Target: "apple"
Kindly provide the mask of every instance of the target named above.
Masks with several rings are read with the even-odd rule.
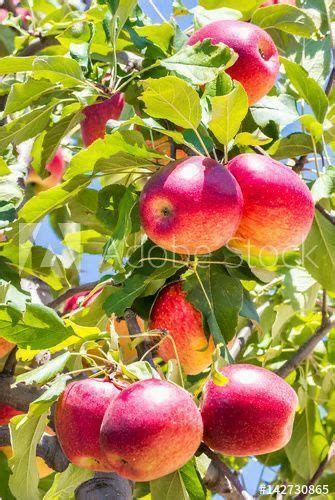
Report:
[[[29,171],[27,181],[28,184],[33,184],[37,193],[51,188],[61,183],[62,177],[66,166],[64,157],[63,152],[61,148],[59,148],[56,153],[53,159],[46,165],[46,170],[51,174],[47,177],[42,179],[34,170],[32,167]]]
[[[67,299],[64,304],[63,313],[67,314],[76,310],[83,305],[84,307],[89,305],[99,296],[102,291],[103,290],[99,290],[92,295],[89,299],[85,300],[85,297],[91,293],[89,290],[87,291],[80,292]]]
[[[213,44],[223,43],[230,47],[237,53],[238,57],[237,61],[230,67],[226,71],[233,79],[239,81],[245,89],[248,95],[250,105],[254,104],[267,94],[275,84],[279,71],[280,63],[277,49],[270,35],[262,29],[255,25],[246,22],[231,20],[219,20],[204,26],[194,33],[189,39],[188,44],[193,45],[198,42],[210,38]]]
[[[12,417],[23,413],[21,411],[17,410],[11,406],[4,404],[0,403],[0,426],[3,425],[7,425]]]
[[[178,354],[179,360],[185,373],[193,375],[199,373],[205,369],[211,364],[213,351],[215,347],[212,338],[207,339],[203,328],[202,315],[186,298],[186,294],[182,289],[182,283],[179,282],[168,285],[162,289],[157,297],[151,310],[149,326],[150,330],[157,329],[165,330],[173,337]],[[176,355],[172,341],[168,338],[159,345],[158,354],[165,361],[176,357]]]
[[[99,440],[100,429],[104,415],[111,401],[115,399],[119,392],[113,383],[104,381],[100,379],[84,379],[86,380],[76,381],[69,384],[61,395],[57,403],[55,413],[55,421],[56,433],[64,453],[70,461],[79,467],[96,471],[111,471],[110,465],[106,461],[100,447]]]
[[[232,159],[228,164],[228,169],[238,182],[242,191],[244,202],[243,216],[235,237],[229,244],[230,247],[240,249],[244,254],[246,250],[252,255],[258,255],[262,252],[272,255],[290,250],[302,244],[309,232],[313,221],[314,213],[314,203],[310,192],[307,186],[295,172],[281,163],[263,155],[253,154],[241,154]]]
[[[148,379],[134,383],[121,392],[108,408],[104,417],[101,429],[100,440],[102,449],[113,470],[126,479],[137,481],[149,481],[166,475],[182,467],[194,454],[198,448],[202,439],[203,427],[200,413],[190,394],[180,387],[169,382],[156,379]]]
[[[15,344],[9,341],[2,337],[0,337],[0,358],[1,358],[7,355],[15,346]]]
[[[273,5],[282,4],[286,4],[294,6],[296,6],[296,0],[271,0],[264,2],[261,6],[261,7],[265,7]]]
[[[125,104],[123,94],[117,93],[110,98],[101,102],[98,102],[92,105],[86,107],[83,111],[84,119],[81,123],[81,128],[83,143],[87,147],[99,138],[104,138],[107,121],[112,119],[117,120],[119,119]]]
[[[30,17],[30,11],[22,7],[17,7],[15,8],[17,15],[18,16],[19,16],[23,22],[27,22],[29,17]],[[1,23],[7,18],[9,11],[5,8],[0,8],[0,23]],[[12,2],[16,7],[19,2],[17,1]]]
[[[212,159],[201,156],[194,156],[174,162],[162,168],[152,176],[143,188],[140,198],[140,216],[142,225],[149,238],[155,243],[165,249],[182,254],[207,254],[221,248],[235,234],[241,218],[243,203],[243,199],[238,185],[224,166]]]
[[[236,364],[224,367],[220,371],[228,380],[227,384],[222,386],[216,384],[211,380],[205,384],[201,406],[201,411],[204,427],[204,442],[212,449],[225,455],[240,456],[258,455],[273,452],[285,446],[289,441],[291,437],[295,413],[298,401],[295,391],[284,380],[274,373],[266,369],[246,364]]]

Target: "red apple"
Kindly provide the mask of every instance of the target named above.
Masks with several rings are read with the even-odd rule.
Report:
[[[149,481],[166,475],[182,467],[195,453],[201,442],[203,429],[200,413],[190,394],[178,386],[168,382],[156,379],[147,379],[133,384],[121,392],[109,407],[103,420],[100,437],[101,447],[113,470],[125,478],[136,481]]]
[[[30,169],[27,180],[27,184],[34,184],[37,193],[51,188],[61,183],[62,177],[66,166],[64,157],[63,152],[61,148],[59,148],[54,157],[46,166],[46,170],[51,174],[47,177],[42,179],[34,170],[33,168]]]
[[[104,415],[111,401],[115,399],[120,391],[112,383],[104,381],[100,379],[87,379],[79,381],[73,382],[69,384],[58,400],[55,412],[55,419],[56,433],[64,453],[70,461],[79,467],[96,471],[110,471],[111,467],[106,461],[100,447],[99,440],[100,429]]]
[[[214,345],[212,338],[207,339],[203,327],[202,318],[202,314],[186,299],[186,295],[183,291],[181,282],[177,282],[169,285],[162,289],[154,303],[150,316],[149,328],[166,330],[174,339],[180,362],[186,374],[196,374],[201,372],[211,364]],[[172,341],[168,338],[158,347],[158,354],[166,361],[176,357],[176,355]]]
[[[309,232],[313,221],[314,207],[312,196],[307,186],[294,171],[267,156],[255,154],[242,154],[237,156],[229,162],[228,169],[240,185],[244,200],[244,207],[242,219],[236,235],[230,243],[231,247],[240,249],[245,253],[246,249],[253,255],[258,255],[261,251],[270,255],[287,251],[302,244]]]
[[[103,290],[99,290],[92,295],[89,299],[85,300],[86,296],[92,292],[88,290],[89,291],[86,291],[80,292],[71,297],[66,300],[64,306],[63,310],[64,314],[66,314],[72,312],[76,310],[80,307],[89,305],[99,296],[102,291]]]
[[[7,405],[0,403],[0,426],[3,425],[7,425],[12,417],[13,417],[17,415],[22,414],[22,412],[8,405]]]
[[[121,114],[125,104],[125,102],[122,94],[117,93],[108,99],[86,107],[83,111],[85,117],[81,124],[81,131],[84,145],[87,147],[96,140],[105,136],[106,122],[111,119],[118,120]]]
[[[282,4],[286,4],[294,6],[296,5],[296,0],[269,0],[265,2],[261,5],[261,7],[265,7],[273,5]]]
[[[201,156],[196,156],[174,162],[162,168],[151,177],[143,189],[140,199],[140,216],[143,227],[149,238],[158,245],[168,250],[182,254],[206,254],[216,250],[224,245],[236,232],[242,213],[243,201],[239,187],[233,178],[224,166],[212,159]]]
[[[216,385],[211,379],[204,387],[201,411],[204,427],[204,441],[210,448],[225,455],[240,456],[258,455],[273,452],[285,446],[289,441],[291,437],[296,407],[298,403],[296,393],[284,380],[269,370],[251,365],[236,364],[224,367],[221,371],[224,376],[228,378],[228,383],[222,386]]]
[[[232,78],[240,82],[245,89],[248,95],[250,105],[254,104],[267,94],[275,84],[279,71],[280,63],[277,49],[270,35],[262,29],[255,25],[246,22],[230,20],[220,20],[209,24],[201,28],[190,37],[188,44],[193,45],[198,42],[207,39],[211,39],[212,43],[216,44],[221,42],[232,48],[238,55],[237,61],[230,67],[226,71]]]

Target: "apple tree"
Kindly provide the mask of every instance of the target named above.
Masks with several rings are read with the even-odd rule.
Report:
[[[151,0],[153,20],[142,10],[145,2],[129,0],[64,1],[60,0],[3,0],[0,9],[0,329],[0,497],[6,500],[132,498],[205,500],[216,493],[226,498],[280,497],[297,498],[335,498],[335,169],[332,165],[335,147],[335,100],[332,28],[335,7],[330,0],[267,1],[211,0],[162,2],[163,11]]]

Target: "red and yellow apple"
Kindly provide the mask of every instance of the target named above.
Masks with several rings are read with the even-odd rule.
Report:
[[[35,172],[33,168],[30,169],[27,180],[27,184],[34,184],[36,193],[47,190],[61,183],[61,182],[66,165],[62,150],[63,149],[59,148],[54,157],[46,166],[46,170],[51,174],[46,178],[42,178]]]
[[[216,384],[211,380],[205,384],[201,406],[201,411],[204,427],[204,442],[212,449],[225,455],[240,456],[258,455],[273,452],[285,446],[291,437],[295,413],[298,401],[295,391],[282,378],[270,371],[260,367],[244,364],[238,364],[225,367],[219,371],[228,379],[227,384],[222,386]]]
[[[248,95],[250,105],[254,104],[267,94],[275,84],[279,71],[280,63],[277,49],[271,37],[267,32],[255,25],[246,22],[230,20],[219,20],[204,26],[194,33],[189,39],[188,44],[193,45],[198,42],[209,38],[213,44],[223,43],[230,47],[237,53],[238,57],[237,61],[230,67],[226,71],[233,79],[239,81],[245,89]]]
[[[110,405],[103,419],[100,438],[101,447],[113,471],[125,478],[136,481],[149,481],[166,475],[180,468],[193,456],[200,444],[202,438],[203,428],[200,413],[190,394],[183,389],[169,382],[156,379],[149,379],[136,382],[126,389],[122,391]]]
[[[84,118],[81,124],[81,128],[83,143],[87,147],[96,140],[105,136],[106,124],[109,119],[117,120],[119,119],[125,104],[125,102],[122,94],[116,93],[110,98],[86,107],[83,111]]]
[[[240,185],[244,200],[243,216],[235,236],[228,245],[232,248],[240,249],[243,253],[248,252],[252,255],[266,255],[281,254],[302,244],[309,232],[313,221],[314,213],[314,203],[310,192],[307,186],[295,172],[281,163],[263,155],[253,154],[241,154],[232,159],[228,164],[228,169]]]
[[[173,339],[175,344],[179,359],[185,373],[193,375],[199,373],[205,369],[211,364],[212,358],[212,354],[215,348],[214,343],[212,338],[207,339],[203,328],[202,315],[186,298],[186,294],[182,289],[182,283],[178,282],[166,286],[159,294],[155,301],[150,314],[150,320],[149,327],[151,330],[156,329],[166,330]],[[172,341],[168,338],[159,345],[158,352],[159,356],[165,361],[176,358],[176,352]]]
[[[119,391],[113,383],[104,381],[100,379],[87,379],[79,381],[73,382],[69,384],[61,395],[57,403],[55,413],[55,419],[56,433],[64,453],[70,461],[79,467],[96,471],[107,471],[111,470],[110,466],[107,462],[101,450],[99,442],[100,428],[106,411],[109,405],[118,395]]]
[[[243,205],[243,199],[238,185],[233,177],[221,164],[212,159],[201,156],[196,156],[173,162],[162,168],[152,176],[143,188],[140,199],[140,216],[142,225],[149,238],[155,243],[165,249],[181,254],[208,254],[225,245],[235,233],[240,222]]]
[[[7,425],[12,417],[16,416],[17,415],[22,414],[22,411],[17,410],[11,406],[0,403],[0,426],[3,425]]]

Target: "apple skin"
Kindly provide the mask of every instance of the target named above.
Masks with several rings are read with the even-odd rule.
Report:
[[[288,443],[291,437],[296,407],[298,403],[297,395],[290,385],[277,375],[269,370],[260,367],[244,364],[228,365],[219,371],[229,379],[227,384],[223,386],[215,385],[212,380],[208,381],[204,387],[201,405],[201,411],[204,427],[204,442],[212,449],[225,455],[234,456],[243,456],[258,455],[273,452],[282,448]]]
[[[15,344],[9,341],[2,337],[0,337],[0,358],[1,358],[7,355],[15,346]]]
[[[85,117],[81,124],[81,128],[83,143],[87,147],[99,138],[104,138],[107,121],[111,119],[118,120],[123,110],[125,103],[123,94],[117,93],[110,98],[101,102],[98,102],[84,108],[83,113]]]
[[[66,165],[62,149],[59,148],[56,153],[53,159],[46,165],[46,169],[50,174],[47,178],[42,178],[35,172],[33,168],[30,169],[27,180],[27,184],[34,184],[36,193],[42,192],[47,190],[60,184],[66,167]]]
[[[11,406],[0,403],[0,426],[3,425],[7,425],[12,417],[19,415],[23,413],[22,411],[17,410]]]
[[[89,299],[85,301],[85,297],[90,293],[92,293],[90,291],[86,291],[80,292],[69,298],[65,301],[63,311],[64,314],[67,314],[76,310],[80,307],[84,306],[84,307],[89,305],[99,296],[102,291],[103,290],[99,290],[93,294]]]
[[[309,232],[313,221],[314,213],[314,205],[311,193],[306,185],[294,171],[267,156],[255,154],[241,154],[232,159],[228,164],[228,169],[240,185],[244,200],[244,208],[241,223],[233,240],[229,243],[229,247],[240,249],[244,253],[246,249],[253,255],[259,255],[261,251],[268,255],[281,254],[302,244]]]
[[[296,6],[296,0],[271,0],[264,2],[261,6],[261,7],[265,7],[273,5],[282,4],[286,4],[294,6]]]
[[[79,467],[96,471],[110,471],[111,467],[106,461],[104,456],[100,448],[99,439],[100,429],[104,415],[109,405],[119,394],[119,390],[112,383],[104,381],[100,379],[87,379],[70,383],[60,397],[57,403],[55,413],[55,419],[56,433],[64,453],[70,461]]]
[[[275,84],[279,71],[280,63],[277,49],[270,35],[262,29],[257,26],[247,22],[230,20],[220,20],[206,25],[194,33],[189,39],[188,44],[193,45],[199,41],[206,39],[211,39],[212,43],[215,44],[222,42],[234,50],[238,55],[237,61],[230,67],[226,71],[233,79],[239,81],[245,89],[248,95],[250,105],[254,104],[267,94]]]
[[[179,282],[168,285],[162,289],[156,299],[152,308],[150,315],[149,330],[158,329],[166,330],[173,337],[178,354],[179,360],[186,374],[194,375],[200,373],[210,365],[212,361],[212,354],[215,348],[214,343],[212,338],[207,339],[203,328],[202,319],[202,315],[186,298],[186,294],[182,289],[182,283]],[[176,357],[174,346],[170,339],[167,339],[159,345],[158,354],[165,362]]]
[[[198,448],[202,439],[203,427],[200,413],[190,394],[183,389],[169,382],[156,379],[149,379],[136,382],[126,389],[122,391],[109,407],[103,420],[100,437],[101,446],[113,470],[126,479],[137,481],[149,481],[166,475],[182,467],[194,454]]]
[[[182,254],[206,254],[221,248],[235,234],[241,218],[243,203],[243,199],[238,185],[224,166],[214,160],[201,156],[194,156],[174,162],[162,168],[152,176],[143,188],[140,198],[140,216],[142,225],[147,235],[153,242],[167,250]]]

